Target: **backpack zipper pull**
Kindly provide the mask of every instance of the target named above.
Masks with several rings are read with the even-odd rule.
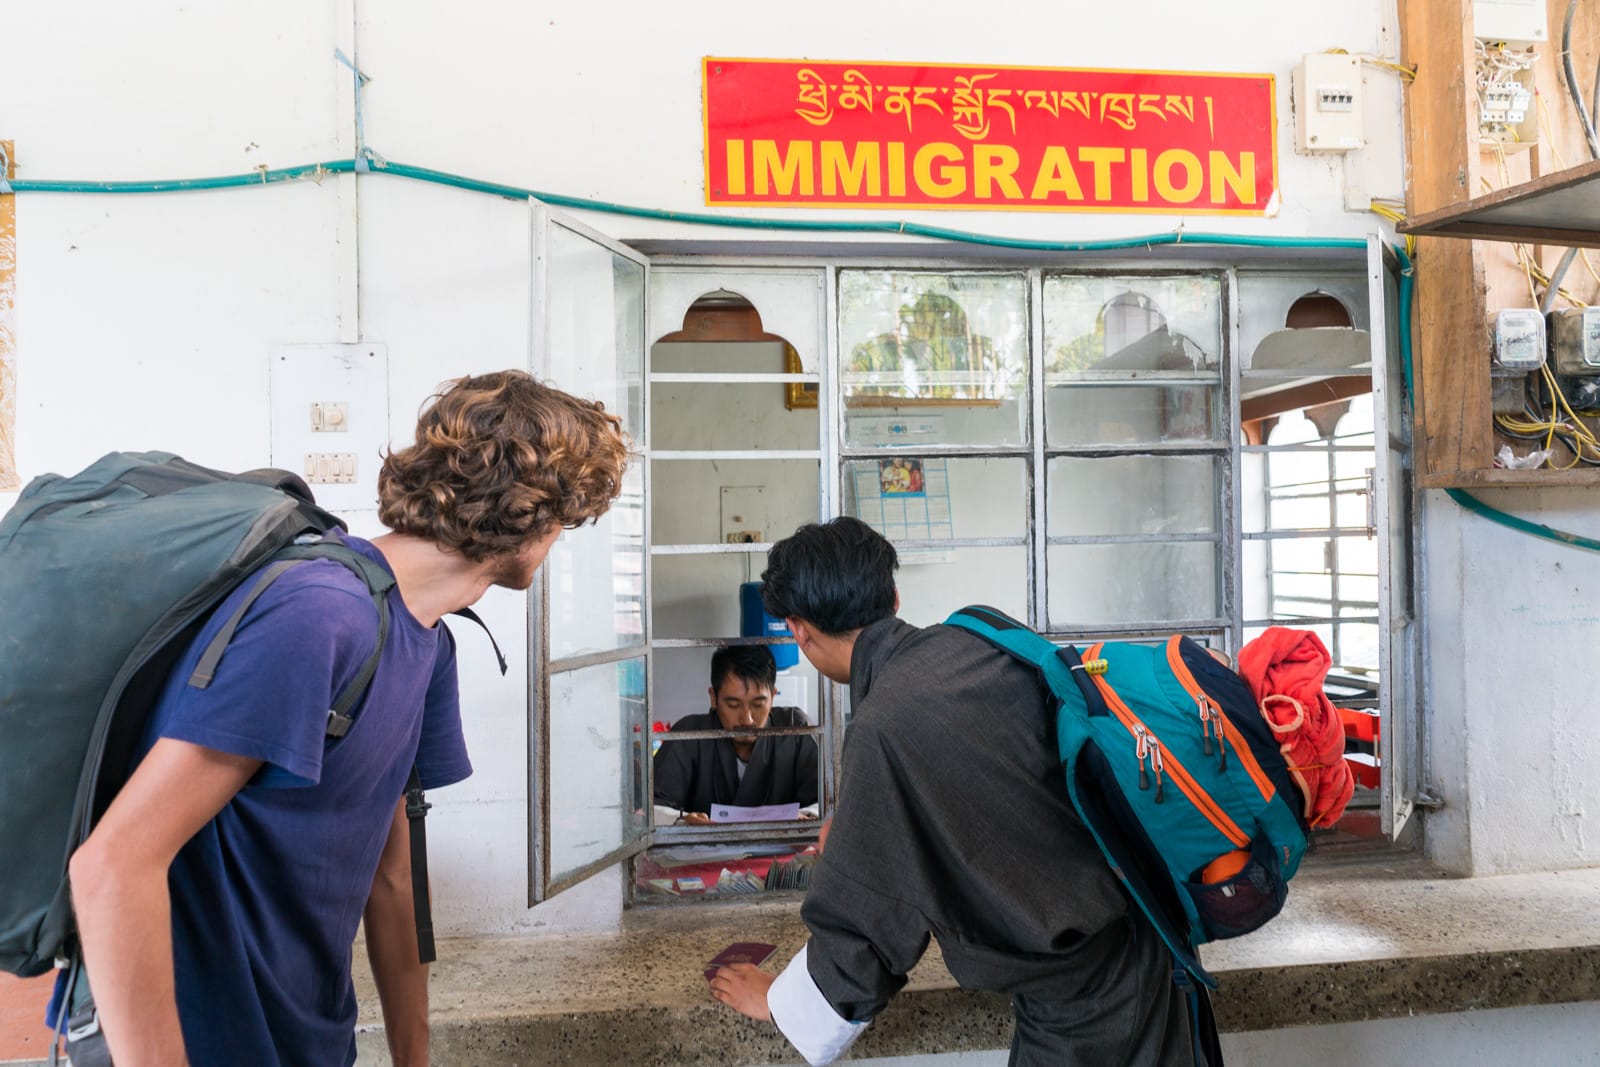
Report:
[[[1220,709],[1214,709],[1211,714],[1216,725],[1216,733],[1218,745],[1219,763],[1219,771],[1227,771],[1228,757],[1226,739],[1223,727]]]
[[[1163,768],[1161,757],[1159,741],[1152,736],[1150,748],[1150,761],[1155,777],[1155,786],[1154,803],[1159,804],[1164,803],[1163,780],[1162,776]]]
[[[1202,725],[1203,745],[1203,754],[1208,756],[1213,754],[1213,749],[1211,731],[1211,715],[1209,706],[1203,698],[1198,698],[1197,701],[1199,717]]]
[[[1136,757],[1139,773],[1138,788],[1143,791],[1149,788],[1149,779],[1146,767],[1146,762],[1149,752],[1149,746],[1145,727],[1136,723],[1133,728],[1136,741]]]

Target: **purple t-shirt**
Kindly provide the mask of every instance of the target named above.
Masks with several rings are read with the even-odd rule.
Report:
[[[377,642],[377,613],[363,581],[337,561],[316,560],[290,567],[246,612],[207,689],[186,684],[201,652],[253,583],[248,581],[218,609],[172,673],[146,731],[146,748],[162,736],[264,761],[259,773],[180,851],[170,870],[177,997],[181,1024],[191,1064],[223,1066],[354,1063],[356,1003],[350,971],[352,944],[395,811],[413,763],[425,789],[456,783],[472,773],[461,730],[453,639],[443,625],[425,629],[407,610],[397,589],[388,594],[392,625],[378,669],[343,739],[325,738],[328,707],[355,676]],[[351,548],[381,563],[383,556],[365,540],[344,536]]]

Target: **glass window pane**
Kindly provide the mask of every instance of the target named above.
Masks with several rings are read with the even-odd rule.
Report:
[[[1044,280],[1044,323],[1047,441],[1051,446],[1215,440],[1220,428],[1221,281],[1213,277],[1111,277],[1052,275]]]
[[[1102,377],[1132,378],[1141,376],[1192,377],[1209,381],[1217,379],[1221,361],[1222,286],[1220,278],[1203,276],[1089,276],[1051,275],[1043,283],[1046,383]]]
[[[1371,576],[1347,573],[1340,573],[1340,601],[1359,613],[1372,614],[1376,612],[1378,599],[1378,584],[1376,576]]]
[[[1274,568],[1279,570],[1314,573],[1323,573],[1328,567],[1328,544],[1326,540],[1310,538],[1276,539],[1270,542],[1271,561]]]
[[[1026,278],[1023,274],[845,270],[839,273],[839,329],[848,444],[893,447],[897,441],[885,439],[874,415],[926,415],[930,407],[940,415],[928,443],[1023,444],[1027,439],[1026,391],[1029,333]]]
[[[1309,487],[1299,487],[1284,492],[1272,501],[1268,512],[1272,530],[1317,530],[1328,529],[1331,525],[1328,499],[1326,495],[1326,483]]]
[[[791,409],[785,407],[785,383],[744,384],[655,382],[652,386],[652,446],[654,450],[817,450],[820,422],[816,407]],[[816,496],[815,481],[810,492]]]
[[[723,544],[722,530],[725,519],[731,529],[756,532],[763,543],[785,538],[803,523],[817,521],[819,502],[819,460],[765,460],[758,459],[654,460],[652,467],[652,540],[655,545]]]
[[[868,523],[893,542],[1026,536],[1026,463],[1019,459],[920,457],[892,457],[845,463],[843,511]]]
[[[637,441],[642,433],[645,267],[555,222],[549,227],[549,295],[547,307],[550,353],[549,379],[555,386],[602,401],[608,410],[622,415],[625,430]]]
[[[1294,600],[1301,601],[1296,606],[1297,611],[1306,610],[1309,602],[1320,602],[1325,608],[1318,613],[1327,615],[1326,605],[1331,603],[1332,580],[1330,575],[1280,571],[1273,574],[1273,590],[1275,599],[1279,601]]]
[[[1368,494],[1366,490],[1366,481],[1364,477],[1358,480],[1342,482],[1339,487],[1340,491],[1336,502],[1338,526],[1348,529],[1365,530],[1370,516]]]
[[[1374,623],[1340,623],[1339,628],[1339,651],[1334,665],[1341,670],[1362,670],[1373,676],[1379,673],[1379,639],[1378,625]]]
[[[652,720],[661,727],[669,726],[685,716],[703,714],[711,710],[709,667],[715,648],[711,647],[657,648],[654,658]],[[779,668],[773,705],[799,708],[813,725],[820,722],[821,677],[800,654],[793,644],[770,645]]]
[[[550,854],[553,881],[599,859],[637,837],[648,824],[644,760],[648,757],[644,658],[552,674],[550,681],[549,742]]]
[[[1338,561],[1341,571],[1354,575],[1369,575],[1374,576],[1378,573],[1376,540],[1361,536],[1345,536],[1337,540]]]
[[[766,564],[765,551],[756,553],[689,555],[657,555],[652,558],[652,609],[655,639],[698,639],[738,637],[740,628],[739,586],[744,582],[758,580]]]
[[[1218,569],[1218,545],[1204,542],[1179,543],[1051,546],[1047,551],[1048,609],[1051,629],[1209,619],[1219,615]]]
[[[1075,447],[1101,445],[1206,442],[1218,440],[1220,431],[1220,385],[1059,385],[1046,386],[1047,443],[1052,447]]]
[[[643,534],[643,465],[635,459],[624,476],[622,492],[599,522],[564,532],[551,551],[543,570],[549,593],[549,656],[554,659],[642,644],[644,639]]]
[[[1343,452],[1335,453],[1335,468],[1338,478],[1359,480],[1364,485],[1368,472],[1375,466],[1372,438],[1370,434],[1338,439],[1341,445],[1364,446],[1365,451]]]
[[[1269,568],[1268,555],[1269,551],[1268,542],[1260,540],[1244,540],[1242,555],[1242,618],[1255,619],[1267,616],[1270,610],[1267,600],[1267,584],[1265,577]]]
[[[920,627],[942,622],[954,611],[977,603],[994,607],[1019,620],[1027,621],[1029,592],[1026,547],[954,548],[934,553],[903,554],[896,581],[901,603],[899,617]]]
[[[651,373],[710,374],[787,373],[791,370],[786,364],[787,344],[780,340],[766,341],[658,341],[651,349]]]
[[[1104,458],[1057,457],[1049,460],[1046,493],[1048,532],[1050,537],[1172,533],[1210,533],[1218,529],[1218,460],[1208,456],[1153,457],[1129,456]]]

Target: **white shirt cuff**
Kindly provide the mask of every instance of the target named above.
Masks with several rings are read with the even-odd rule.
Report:
[[[807,948],[802,948],[769,988],[767,996],[769,1011],[778,1028],[807,1062],[814,1067],[832,1063],[847,1050],[869,1023],[853,1023],[841,1018],[818,989],[807,968]]]

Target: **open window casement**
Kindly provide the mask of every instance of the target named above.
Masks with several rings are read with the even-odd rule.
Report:
[[[1384,683],[1380,688],[1381,829],[1392,839],[1401,832],[1413,811],[1420,786],[1419,744],[1421,712],[1418,689],[1420,647],[1416,606],[1417,591],[1412,564],[1416,550],[1411,468],[1412,430],[1400,349],[1398,291],[1392,253],[1377,234],[1368,237],[1367,266],[1374,413],[1377,427],[1372,488],[1373,526],[1378,545],[1380,618],[1379,651]]]
[[[1378,717],[1378,788],[1366,805],[1377,809],[1377,828],[1391,840],[1404,829],[1418,791],[1418,654],[1410,424],[1399,346],[1398,285],[1393,255],[1379,235],[1371,235],[1359,267],[1331,261],[1302,268],[1254,267],[1239,271],[1240,417],[1248,438],[1243,447],[1255,473],[1245,495],[1244,568],[1258,585],[1254,596],[1247,587],[1244,636],[1271,624],[1307,628],[1321,633],[1335,660],[1328,687],[1336,705],[1375,709]]]
[[[647,697],[650,667],[648,571],[647,383],[645,369],[648,263],[637,253],[535,200],[532,209],[531,371],[542,380],[579,396],[596,399],[621,417],[634,449],[620,495],[600,522],[564,532],[540,570],[529,596],[530,643],[530,904],[537,903],[639,852],[649,844],[649,716]]]

